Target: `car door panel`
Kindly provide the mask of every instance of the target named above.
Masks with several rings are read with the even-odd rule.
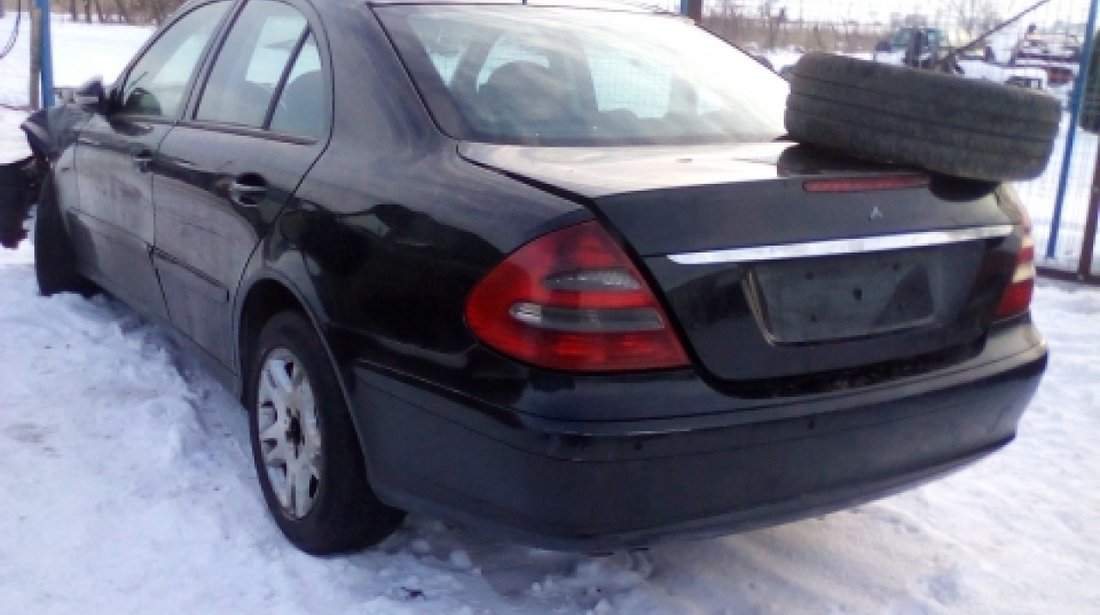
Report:
[[[152,175],[149,168],[154,152],[170,127],[166,124],[95,115],[83,129],[76,145],[76,165],[79,170],[76,205],[72,208],[74,225],[74,248],[83,270],[125,300],[155,316],[167,317],[166,308],[150,255],[155,223],[152,205]]]
[[[228,301],[239,282],[249,257],[322,149],[320,144],[303,144],[262,137],[215,131],[180,125],[162,143],[154,189],[157,215],[155,262],[161,276],[171,321],[221,362],[231,363],[231,316]],[[252,204],[234,202],[231,185],[249,177],[262,180],[265,192]]]

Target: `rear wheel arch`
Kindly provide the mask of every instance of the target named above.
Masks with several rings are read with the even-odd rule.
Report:
[[[273,317],[282,312],[291,311],[299,313],[309,321],[336,375],[341,395],[350,408],[351,401],[344,373],[321,326],[315,311],[304,297],[303,293],[291,283],[275,275],[270,275],[254,280],[243,295],[236,319],[236,360],[238,371],[238,396],[243,402],[247,389],[250,370],[249,360],[263,326]]]
[[[242,387],[246,384],[244,380],[247,376],[249,351],[254,347],[264,323],[277,314],[284,311],[295,311],[303,314],[312,322],[314,320],[297,294],[292,291],[285,283],[267,278],[256,281],[245,294],[237,320],[237,361],[242,380]]]

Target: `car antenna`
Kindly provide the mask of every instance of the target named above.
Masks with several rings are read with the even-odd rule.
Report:
[[[962,52],[972,48],[988,37],[1000,31],[1019,20],[1025,15],[1050,2],[1050,0],[1040,0],[1007,20],[1000,23],[991,29],[983,33],[965,45],[953,49],[941,59],[937,62],[935,67],[948,72],[948,67],[953,66],[957,55]]]

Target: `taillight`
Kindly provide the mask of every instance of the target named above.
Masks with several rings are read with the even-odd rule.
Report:
[[[500,352],[537,366],[568,371],[600,372],[684,367],[687,357],[664,312],[642,276],[611,237],[592,220],[553,232],[524,245],[489,272],[470,294],[465,311],[468,326],[482,342]]]
[[[1026,312],[1029,308],[1033,293],[1036,273],[1034,262],[1035,249],[1031,231],[1031,221],[1025,208],[1019,207],[1021,217],[1020,224],[1022,231],[1022,237],[1021,248],[1017,255],[1014,273],[1010,283],[1003,295],[995,313],[995,320],[999,320],[1017,316]]]

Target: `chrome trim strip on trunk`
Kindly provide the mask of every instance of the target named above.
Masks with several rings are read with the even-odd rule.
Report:
[[[939,231],[932,231],[775,245],[725,249],[674,254],[666,256],[670,260],[681,265],[700,265],[730,263],[748,263],[777,260],[850,254],[859,254],[909,248],[927,247],[1009,236],[1012,231],[1012,225],[994,225],[988,226]]]

